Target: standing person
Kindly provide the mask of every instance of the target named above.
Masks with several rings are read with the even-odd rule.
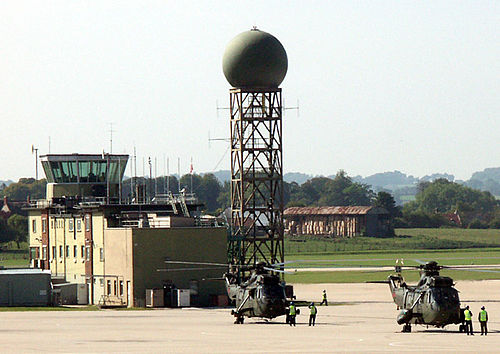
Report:
[[[309,322],[309,326],[315,326],[315,322],[317,311],[317,309],[313,302],[311,302],[310,306],[309,304],[310,313]]]
[[[482,306],[478,316],[478,319],[480,323],[481,327],[481,335],[487,335],[487,327],[488,315],[486,311],[484,306]]]
[[[293,302],[291,302],[289,308],[289,317],[290,323],[289,321],[290,326],[296,326],[296,308]]]
[[[473,334],[472,317],[472,313],[469,309],[469,306],[466,306],[464,313],[466,330],[467,335],[475,335]]]
[[[327,307],[328,305],[326,290],[323,290],[323,298],[321,304],[320,302],[320,306],[323,305],[323,302]]]

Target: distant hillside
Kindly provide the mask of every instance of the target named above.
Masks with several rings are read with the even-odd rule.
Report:
[[[212,173],[221,183],[228,182],[231,180],[231,172],[228,170],[218,170],[220,171],[212,172]]]
[[[473,173],[473,174],[470,180],[476,180],[483,181],[492,180],[500,182],[500,167],[496,167],[498,168],[487,168],[482,171]]]
[[[472,188],[490,192],[491,193],[496,196],[500,196],[500,167],[498,168],[487,168],[484,170],[479,172],[475,172],[472,176],[470,180],[466,181],[464,184]]]
[[[299,185],[314,177],[311,175],[298,172],[288,172],[290,173],[285,173],[283,177],[284,181],[288,183],[295,182],[299,184]],[[212,172],[218,180],[222,183],[226,182],[227,181],[229,182],[231,178],[231,174],[229,170],[218,170],[220,171]]]
[[[414,185],[418,183],[419,179],[412,176],[408,176],[400,171],[395,171],[389,172],[378,173],[364,178],[360,176],[353,177],[353,181],[360,183],[371,185],[373,188],[380,189],[385,189],[394,190],[400,188]]]
[[[295,182],[300,185],[314,177],[311,175],[298,172],[288,172],[290,173],[285,173],[283,177],[284,181],[288,183]]]

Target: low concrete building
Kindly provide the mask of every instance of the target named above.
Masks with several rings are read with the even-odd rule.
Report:
[[[284,212],[285,233],[292,236],[301,235],[322,235],[334,237],[351,237],[363,235],[379,237],[386,235],[390,229],[390,214],[383,208],[377,208],[370,206],[330,206],[326,207],[295,207],[287,208]]]
[[[0,271],[0,306],[48,306],[51,302],[51,276],[50,271],[45,271],[37,269],[6,269]]]

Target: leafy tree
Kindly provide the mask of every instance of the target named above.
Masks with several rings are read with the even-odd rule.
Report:
[[[192,175],[184,175],[181,179],[181,186],[185,186],[186,190],[190,191],[191,187],[191,177],[193,182],[193,191],[197,196],[201,202],[203,202],[207,211],[211,213],[215,212],[220,206],[218,199],[219,195],[222,190],[222,186],[216,177],[212,174],[206,174],[202,176],[194,174]]]
[[[14,214],[9,217],[7,224],[11,232],[12,239],[17,243],[19,249],[21,242],[26,242],[28,238],[28,217],[17,214]]]
[[[15,236],[12,229],[8,226],[7,222],[4,219],[0,218],[0,243],[10,242],[10,241],[14,240]]]
[[[230,193],[231,185],[229,181],[225,181],[217,199],[217,202],[221,209],[217,210],[217,214],[219,214],[225,210],[226,209],[230,207],[230,202],[231,204],[230,197]]]
[[[330,205],[340,206],[355,205],[370,205],[373,194],[368,185],[353,182],[351,178],[346,173],[344,170],[340,170],[332,181],[330,178],[325,185],[325,190],[319,199],[318,204],[327,206]]]
[[[45,179],[37,180],[33,178],[22,178],[16,183],[12,183],[4,189],[2,193],[10,199],[10,200],[23,201],[27,200],[28,198],[33,199],[41,199],[45,198],[46,192],[46,184],[47,184]]]
[[[400,208],[397,207],[394,199],[392,195],[389,193],[381,191],[382,192],[379,192],[374,200],[372,205],[376,207],[381,207],[386,209],[392,217],[396,217],[401,216],[401,212]]]

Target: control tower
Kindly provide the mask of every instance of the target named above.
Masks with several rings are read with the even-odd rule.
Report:
[[[41,161],[47,180],[47,200],[51,201],[52,199],[62,197],[99,198],[107,204],[111,202],[115,203],[119,199],[121,183],[124,174],[128,159],[128,155],[96,154],[49,154],[40,156]]]
[[[284,261],[283,210],[282,122],[282,91],[279,86],[285,77],[288,65],[286,52],[281,43],[270,34],[254,28],[236,36],[227,46],[223,58],[223,71],[227,81],[231,84],[230,95],[231,191],[231,233],[229,237],[228,256],[230,263],[253,266],[262,261],[268,264],[280,263]]]

